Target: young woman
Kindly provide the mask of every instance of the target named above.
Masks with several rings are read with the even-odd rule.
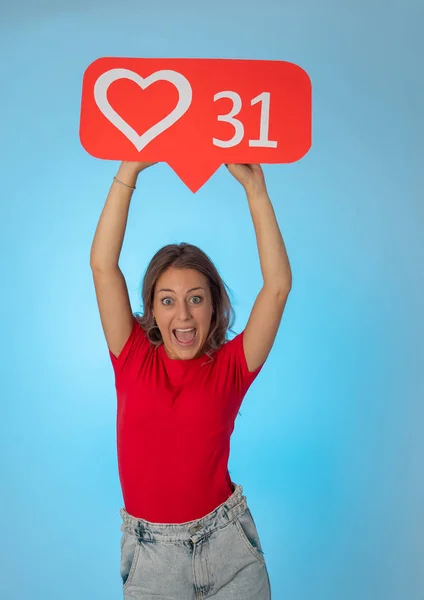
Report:
[[[227,468],[231,436],[238,411],[248,389],[260,371],[273,345],[292,283],[290,266],[260,165],[227,165],[228,170],[244,188],[256,235],[263,281],[245,329],[230,341],[225,338],[233,322],[233,313],[225,285],[210,259],[197,247],[187,244],[166,245],[152,258],[143,280],[143,316],[132,313],[126,283],[118,263],[124,237],[131,197],[139,174],[151,164],[123,162],[113,181],[95,233],[90,259],[101,320],[114,371],[117,396],[117,435],[119,472],[125,506],[122,510],[121,575],[125,600],[197,600],[209,598],[216,600],[270,600],[271,593],[267,569],[258,533],[241,485],[232,482]]]

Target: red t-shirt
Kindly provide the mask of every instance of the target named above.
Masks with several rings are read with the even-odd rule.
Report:
[[[246,392],[263,366],[249,374],[243,348],[243,332],[227,342],[213,354],[213,361],[206,355],[190,360],[173,360],[167,356],[163,344],[157,348],[149,342],[145,332],[134,317],[132,332],[118,358],[109,351],[114,370],[117,395],[117,444],[119,473],[125,508],[130,515],[159,523],[182,523],[200,518],[211,512],[232,494],[233,488],[228,468],[230,441],[236,417]]]

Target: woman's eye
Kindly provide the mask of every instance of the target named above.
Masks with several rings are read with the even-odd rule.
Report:
[[[170,306],[173,302],[174,301],[170,298],[168,297],[161,299],[162,304],[166,306]],[[201,303],[203,299],[201,296],[195,296],[191,298],[192,303],[197,304]]]

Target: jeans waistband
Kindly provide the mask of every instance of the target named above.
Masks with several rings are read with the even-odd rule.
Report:
[[[162,523],[153,523],[141,518],[137,518],[131,515],[123,508],[119,511],[123,521],[121,527],[121,531],[131,533],[144,540],[149,541],[159,541],[180,542],[191,540],[195,542],[216,530],[224,527],[237,516],[247,509],[247,504],[246,498],[243,494],[243,489],[241,485],[234,484],[235,488],[231,496],[213,511],[199,519],[183,523],[174,524]]]

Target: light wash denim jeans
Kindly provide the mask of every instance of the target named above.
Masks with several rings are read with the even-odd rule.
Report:
[[[124,600],[202,600],[210,598],[214,600],[271,600],[271,591],[269,577],[258,533],[241,486],[234,483],[234,494],[212,512],[200,519],[181,524],[156,524],[129,515],[123,508],[120,512],[123,522],[121,544],[121,572]]]

